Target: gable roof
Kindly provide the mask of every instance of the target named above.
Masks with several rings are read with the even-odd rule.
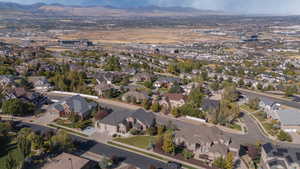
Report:
[[[85,167],[89,162],[89,160],[83,158],[70,154],[66,153],[62,153],[43,166],[42,169],[66,169],[70,168],[77,169],[81,169]]]
[[[96,106],[96,104],[94,102],[90,103],[87,102],[85,98],[84,98],[79,95],[77,95],[73,96],[64,98],[61,102],[59,102],[53,106],[53,107],[59,111],[63,111],[63,105],[65,104],[69,107],[71,112],[77,113],[82,116],[86,116],[92,108]]]
[[[277,114],[278,114],[279,119],[282,125],[287,126],[294,126],[292,125],[299,126],[300,124],[300,111],[299,111],[295,109],[286,109],[282,110],[279,110]]]
[[[121,123],[128,118],[131,117],[138,120],[143,123],[150,126],[155,118],[154,114],[150,112],[147,112],[142,109],[136,109],[138,110],[130,111],[114,111],[112,112],[101,120],[98,121],[101,123],[102,123],[111,125],[116,126]]]
[[[152,124],[155,119],[155,117],[153,113],[149,112],[147,112],[143,109],[139,109],[133,112],[132,113],[130,117],[131,117],[138,120],[144,124],[148,126],[152,125]]]
[[[181,94],[175,93],[167,93],[163,95],[165,96],[164,97],[168,98],[170,100],[180,101],[181,100],[185,100],[185,96]]]

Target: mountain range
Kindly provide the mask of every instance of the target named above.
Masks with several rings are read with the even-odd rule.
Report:
[[[5,2],[0,2],[0,14],[4,12],[10,12],[14,11],[21,12],[31,13],[35,14],[40,13],[46,15],[74,16],[101,16],[127,17],[134,16],[157,17],[180,16],[189,16],[212,15],[217,15],[221,14],[223,15],[226,13],[207,10],[200,10],[192,8],[184,7],[160,7],[151,5],[147,5],[147,7],[145,3],[138,3],[142,0],[127,0],[127,1],[134,1],[138,2],[134,5],[118,4],[119,6],[115,5],[117,2],[117,0],[109,0],[111,3],[104,3],[108,0],[86,0],[83,6],[79,2],[81,1],[75,1],[80,4],[65,5],[54,3],[51,4],[51,2],[56,2],[56,0],[48,0],[47,3],[38,3],[27,5],[15,3]],[[127,2],[126,1],[121,2],[123,3]]]

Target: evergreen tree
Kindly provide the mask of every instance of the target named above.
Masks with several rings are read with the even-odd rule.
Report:
[[[172,132],[168,132],[166,133],[165,134],[163,139],[163,143],[162,150],[167,153],[175,153],[175,145],[173,141],[173,134]]]
[[[231,152],[229,152],[226,157],[225,169],[233,169],[234,165],[234,160],[233,153]]]

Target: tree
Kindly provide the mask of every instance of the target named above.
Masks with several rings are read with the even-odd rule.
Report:
[[[282,130],[281,129],[277,136],[277,138],[281,141],[285,141],[292,142],[292,137],[287,133]]]
[[[4,114],[19,115],[24,115],[33,113],[35,108],[34,109],[34,105],[30,103],[25,103],[23,102],[19,99],[10,99],[6,101],[2,104],[2,111]]]
[[[159,135],[163,135],[166,130],[166,126],[164,125],[158,125],[157,130],[157,134]]]
[[[263,85],[260,83],[259,82],[256,86],[256,87],[258,90],[262,90],[263,89]]]
[[[17,166],[17,162],[13,157],[11,153],[8,153],[7,160],[6,158],[5,165],[5,169],[15,169]]]
[[[200,107],[202,105],[203,93],[202,88],[194,88],[191,92],[188,97],[188,102],[191,104],[197,106],[195,107]]]
[[[177,83],[175,83],[169,90],[168,92],[171,93],[182,93],[183,91],[179,84]]]
[[[108,169],[112,167],[113,163],[110,159],[106,158],[103,158],[98,164],[101,169]]]
[[[250,108],[256,110],[260,109],[259,108],[259,105],[260,99],[256,97],[254,98],[250,98],[247,104],[249,107]]]
[[[238,86],[241,87],[245,85],[245,83],[243,79],[240,79],[238,82]]]
[[[222,157],[219,157],[214,160],[212,165],[215,167],[222,169],[227,169],[225,168],[226,166],[226,162],[224,158],[225,157],[220,156]]]
[[[238,104],[236,103],[232,103],[227,100],[221,100],[219,119],[222,121],[217,122],[222,125],[224,125],[228,123],[232,123],[238,116],[239,118],[240,113],[240,109]]]
[[[52,142],[55,148],[59,149],[57,150],[65,151],[69,151],[73,150],[74,147],[72,138],[71,137],[69,134],[62,130],[59,130],[56,135],[52,136],[51,139]]]
[[[194,154],[190,151],[186,149],[184,149],[183,152],[182,152],[185,159],[189,159],[193,158]]]
[[[165,134],[163,138],[163,143],[162,150],[167,153],[175,153],[175,145],[173,141],[174,136],[172,132],[169,132],[165,133]]]
[[[234,165],[234,157],[232,152],[229,152],[226,157],[225,169],[233,169]]]
[[[152,81],[147,81],[142,84],[147,88],[152,89],[153,88],[153,84]]]
[[[224,87],[224,92],[223,90],[222,98],[227,100],[231,102],[234,102],[238,100],[239,96],[239,94],[234,85],[228,85]]]
[[[143,100],[142,106],[143,104],[144,109],[149,110],[151,107],[151,101],[147,99]]]
[[[24,159],[25,159],[30,155],[31,151],[31,141],[27,139],[25,135],[19,135],[17,139],[17,145],[18,149],[21,154],[23,158]]]
[[[153,112],[159,112],[160,110],[160,106],[158,102],[156,102],[152,104],[151,109]]]
[[[171,112],[172,115],[176,118],[181,116],[181,115],[178,109],[177,108],[173,108]]]
[[[121,70],[120,61],[119,63],[119,58],[114,56],[112,56],[108,58],[107,61],[106,65],[104,66],[104,70],[107,71],[119,71]]]

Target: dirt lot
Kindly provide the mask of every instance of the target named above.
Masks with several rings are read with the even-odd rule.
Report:
[[[76,39],[85,38],[90,40],[96,43],[146,43],[163,44],[186,43],[204,41],[215,41],[230,40],[231,38],[224,37],[218,36],[209,36],[194,32],[192,29],[184,29],[176,28],[172,29],[164,28],[150,28],[152,29],[144,28],[135,28],[133,29],[125,29],[105,31],[81,31],[77,33],[63,36],[59,37],[61,39]]]

